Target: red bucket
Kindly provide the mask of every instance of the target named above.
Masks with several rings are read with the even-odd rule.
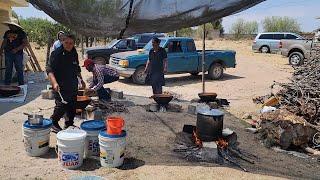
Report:
[[[107,134],[112,135],[121,135],[123,126],[124,126],[124,121],[122,117],[108,117],[106,121],[107,127]]]

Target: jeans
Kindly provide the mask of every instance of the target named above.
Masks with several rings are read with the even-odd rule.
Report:
[[[109,92],[103,87],[101,87],[101,88],[97,90],[97,93],[100,100],[109,100],[111,99],[110,92]],[[120,77],[108,76],[110,75],[105,75],[104,78],[104,84],[106,84],[114,82],[120,79],[118,78]],[[99,82],[95,81],[93,82],[96,84]]]
[[[19,85],[23,85],[24,83],[23,66],[23,54],[13,54],[9,52],[6,52],[5,55],[5,65],[6,69],[5,74],[5,85],[10,85],[11,83],[12,78],[13,64],[15,68],[16,69],[18,81]]]
[[[55,97],[55,102],[56,106],[54,107],[54,111],[52,116],[51,117],[53,124],[58,124],[58,122],[64,115],[65,113],[68,118],[68,122],[67,120],[65,123],[66,126],[70,126],[73,125],[75,116],[76,114],[76,97],[70,99],[74,99],[72,101],[68,101],[68,104],[63,104],[61,101],[60,97]]]

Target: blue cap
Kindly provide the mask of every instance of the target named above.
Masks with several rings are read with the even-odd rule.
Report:
[[[43,123],[38,125],[36,125],[30,124],[28,120],[25,121],[23,125],[24,128],[35,129],[44,129],[48,128],[52,126],[52,121],[49,119],[43,119]]]
[[[80,128],[86,131],[99,131],[103,129],[105,129],[105,122],[101,120],[91,120],[87,121],[84,121],[80,126]]]
[[[100,136],[108,138],[118,138],[125,137],[127,134],[125,130],[122,130],[121,134],[119,135],[113,135],[107,134],[106,129],[102,130],[101,130],[99,134]]]

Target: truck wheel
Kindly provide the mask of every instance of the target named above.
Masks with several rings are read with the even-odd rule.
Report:
[[[292,53],[291,53],[289,57],[289,61],[290,65],[295,66],[299,66],[299,65],[303,64],[304,59],[304,55],[302,53],[298,52],[294,52]]]
[[[223,73],[224,69],[222,65],[223,64],[218,63],[214,63],[210,68],[208,72],[210,78],[214,80],[217,80],[222,78],[223,77]]]
[[[190,74],[193,76],[196,76],[200,73],[198,72],[191,72]]]
[[[137,68],[132,76],[132,78],[133,82],[140,85],[144,85],[145,83],[146,78],[146,74],[144,72],[145,67],[143,66],[141,66]]]
[[[267,46],[262,46],[260,49],[261,53],[269,53],[270,52],[270,48]]]
[[[106,62],[105,58],[101,57],[96,57],[92,60],[97,64],[102,65],[106,65],[107,62]]]

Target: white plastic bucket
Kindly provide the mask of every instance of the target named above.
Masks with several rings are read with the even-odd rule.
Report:
[[[100,152],[99,141],[98,136],[100,131],[104,129],[105,129],[105,122],[100,120],[88,120],[90,121],[85,121],[80,125],[81,129],[86,131],[87,133],[85,144],[85,157],[88,158],[92,157],[93,156],[99,156]]]
[[[30,125],[28,121],[25,121],[22,128],[23,140],[26,153],[30,156],[35,157],[40,156],[46,154],[49,150],[50,130],[53,121],[44,119],[43,124],[41,125]]]
[[[69,129],[61,131],[57,134],[58,157],[59,163],[62,167],[69,169],[76,169],[80,167],[83,163],[84,152],[84,148],[86,135],[87,134],[85,131],[78,129]]]
[[[125,151],[126,143],[126,131],[122,131],[122,135],[108,135],[104,130],[100,132],[99,136],[100,154],[100,158],[101,166],[104,167],[114,168],[115,167],[119,167],[123,164]]]

